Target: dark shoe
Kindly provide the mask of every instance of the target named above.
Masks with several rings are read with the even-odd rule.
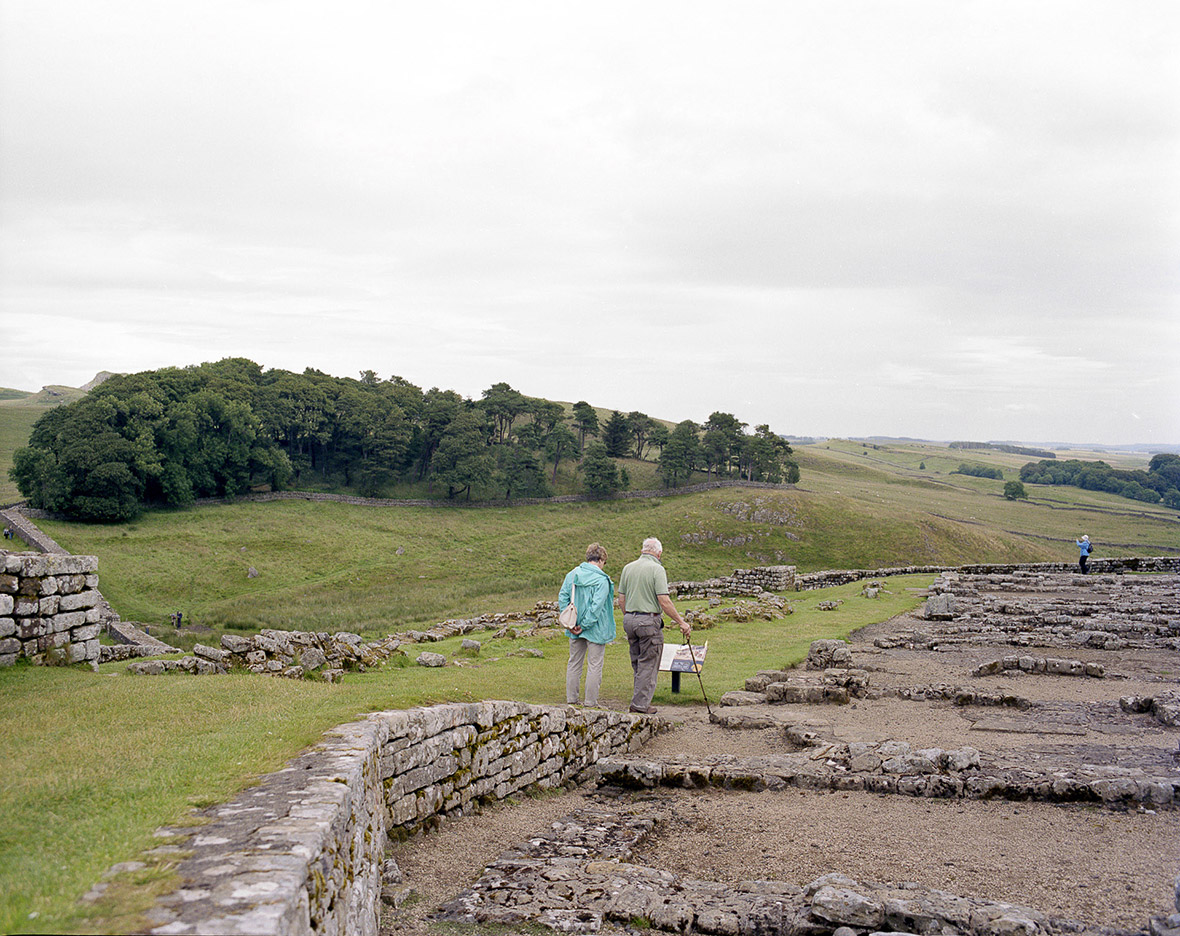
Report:
[[[641,708],[631,705],[628,710],[633,713],[651,715],[655,715],[659,711],[655,707]]]

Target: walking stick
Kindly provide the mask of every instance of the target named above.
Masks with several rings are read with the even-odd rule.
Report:
[[[701,674],[701,669],[703,661],[698,662],[689,636],[685,634],[685,639],[689,647],[691,656],[693,661],[693,667],[698,677],[703,696],[705,700],[708,713],[711,719],[712,714],[711,709],[703,683],[703,678]]]

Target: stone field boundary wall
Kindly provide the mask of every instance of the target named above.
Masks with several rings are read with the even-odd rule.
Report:
[[[67,664],[98,661],[100,655],[99,635],[102,627],[102,597],[98,591],[97,557],[48,554],[0,554],[0,666],[12,666],[19,657],[40,657],[46,661]]]
[[[600,760],[638,749],[666,725],[661,720],[602,710],[487,700],[377,713],[329,731],[321,742],[229,803],[203,810],[210,823],[194,828],[161,830],[162,834],[188,837],[185,843],[165,847],[185,856],[175,868],[182,881],[176,891],[160,898],[148,913],[153,933],[241,933],[303,936],[377,936],[382,864],[389,837],[412,833],[444,816],[532,789],[553,789],[582,776]]]

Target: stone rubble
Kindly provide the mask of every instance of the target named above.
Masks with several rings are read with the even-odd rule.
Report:
[[[1173,727],[1180,727],[1180,690],[1166,690],[1154,696],[1128,696],[1120,699],[1120,706],[1123,711],[1130,713],[1144,713],[1151,714],[1162,724]]]
[[[1090,932],[1083,923],[1049,918],[1034,909],[962,896],[913,884],[859,882],[839,874],[828,874],[803,886],[780,881],[758,880],[724,883],[699,880],[632,863],[637,850],[659,824],[668,820],[656,807],[634,807],[630,810],[586,809],[555,823],[549,832],[506,850],[473,885],[442,906],[434,916],[436,923],[513,927],[535,925],[567,933],[590,933],[639,925],[656,930],[724,936],[835,936],[845,926],[849,933],[955,933],[982,936],[1033,936],[1037,934]]]
[[[132,675],[159,675],[172,672],[184,672],[200,675],[226,674],[233,668],[241,668],[253,673],[291,678],[304,678],[314,673],[329,682],[335,681],[346,670],[362,671],[382,664],[395,655],[405,656],[399,639],[392,637],[366,642],[357,634],[263,629],[258,635],[223,634],[219,648],[196,644],[192,655],[177,659],[153,659],[134,662],[127,669]]]
[[[879,637],[875,644],[882,649],[936,650],[962,646],[1009,646],[1065,649],[1080,648],[1107,650],[1142,649],[1180,650],[1180,575],[1172,574],[1143,577],[1120,575],[1086,575],[1017,570],[1001,574],[969,574],[963,571],[946,572],[937,578],[923,612],[931,627]]]
[[[1129,769],[1112,769],[1085,764],[1073,768],[996,766],[973,748],[912,750],[904,741],[829,743],[803,728],[781,726],[789,743],[810,746],[800,752],[742,758],[723,755],[711,763],[687,762],[674,758],[615,757],[601,760],[598,765],[600,782],[632,789],[667,787],[778,790],[789,788],[836,791],[861,791],[909,796],[971,800],[1027,800],[1064,803],[1089,803],[1109,808],[1142,807],[1146,809],[1180,808],[1180,776]]]
[[[981,677],[1014,672],[1022,673],[1075,676],[1101,678],[1105,677],[1105,667],[1099,663],[1053,658],[1025,656],[1008,656],[1001,659],[982,663],[974,670],[973,675]]]

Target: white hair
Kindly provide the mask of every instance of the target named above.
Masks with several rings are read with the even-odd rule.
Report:
[[[642,542],[641,553],[657,555],[662,553],[662,544],[660,540],[654,537],[649,537]]]
[[[1088,535],[1083,535],[1082,538],[1083,541],[1089,541],[1089,539]]]

